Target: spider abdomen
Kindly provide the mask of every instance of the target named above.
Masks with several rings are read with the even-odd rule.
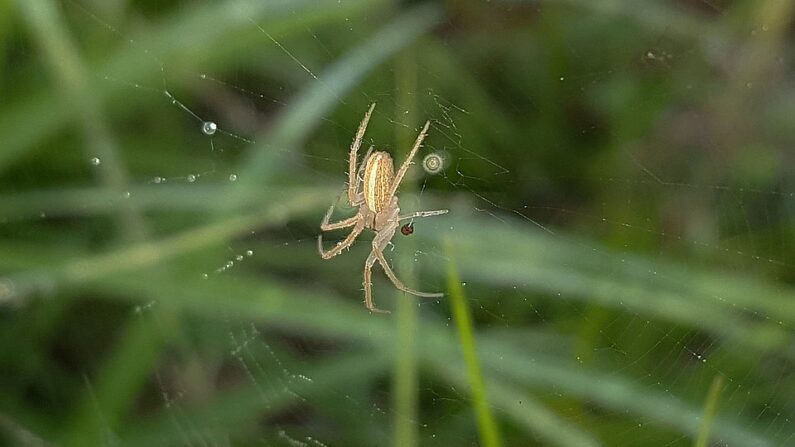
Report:
[[[363,180],[363,190],[365,202],[369,209],[377,213],[387,208],[391,199],[390,192],[394,176],[394,167],[392,158],[387,152],[379,151],[375,151],[367,160],[364,171]]]

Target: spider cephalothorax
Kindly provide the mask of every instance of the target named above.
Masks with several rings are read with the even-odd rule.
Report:
[[[374,262],[379,262],[388,277],[397,288],[407,293],[423,297],[441,297],[443,293],[424,293],[407,287],[395,276],[382,251],[389,243],[397,230],[400,221],[444,214],[449,210],[421,211],[401,216],[396,192],[399,186],[428,131],[430,122],[426,122],[406,160],[395,174],[393,161],[389,153],[382,151],[373,151],[372,145],[365,155],[361,164],[357,167],[358,152],[368,123],[375,106],[373,103],[362,120],[350,149],[347,193],[349,205],[360,208],[355,216],[333,223],[329,222],[334,209],[334,203],[330,206],[321,223],[321,231],[327,231],[353,227],[351,233],[334,247],[327,251],[323,251],[322,234],[318,237],[318,249],[323,259],[330,259],[350,247],[361,232],[367,228],[374,230],[376,235],[372,242],[372,250],[365,263],[364,272],[365,306],[373,312],[386,312],[376,308],[373,303],[371,291],[372,286],[371,273]]]

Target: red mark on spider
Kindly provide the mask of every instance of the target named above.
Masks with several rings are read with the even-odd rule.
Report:
[[[404,236],[408,236],[410,235],[414,232],[414,228],[412,223],[407,223],[401,227],[401,232]]]

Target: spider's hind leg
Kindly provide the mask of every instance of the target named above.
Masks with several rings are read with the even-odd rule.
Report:
[[[392,269],[384,255],[383,250],[390,242],[395,229],[384,231],[377,236],[373,241],[373,250],[370,256],[375,256],[378,261],[381,265],[385,273],[395,287],[402,291],[419,297],[436,298],[443,297],[444,293],[435,293],[421,292],[408,287],[399,280]]]
[[[373,302],[372,295],[372,268],[376,261],[375,253],[371,252],[366,261],[365,264],[363,276],[364,277],[363,284],[365,292],[365,305],[368,310],[375,313],[390,313],[389,311],[376,308]]]

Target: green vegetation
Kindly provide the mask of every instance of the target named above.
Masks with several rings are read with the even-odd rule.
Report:
[[[251,445],[276,446],[775,446],[795,443],[795,253],[793,136],[792,3],[774,0],[725,2],[622,0],[387,1],[237,0],[199,1],[0,0],[0,377],[0,445],[90,446]],[[318,225],[330,202],[341,199],[350,140],[370,103],[378,103],[365,142],[389,150],[400,163],[424,120],[434,123],[416,165],[430,150],[445,155],[448,164],[438,176],[414,166],[400,190],[402,211],[450,209],[447,215],[417,219],[413,236],[396,235],[388,257],[409,287],[448,294],[440,301],[404,296],[375,267],[375,303],[392,314],[369,314],[362,304],[362,270],[371,235],[329,262],[317,256]],[[218,124],[212,136],[201,132],[204,119]],[[353,211],[340,202],[335,217]]]

